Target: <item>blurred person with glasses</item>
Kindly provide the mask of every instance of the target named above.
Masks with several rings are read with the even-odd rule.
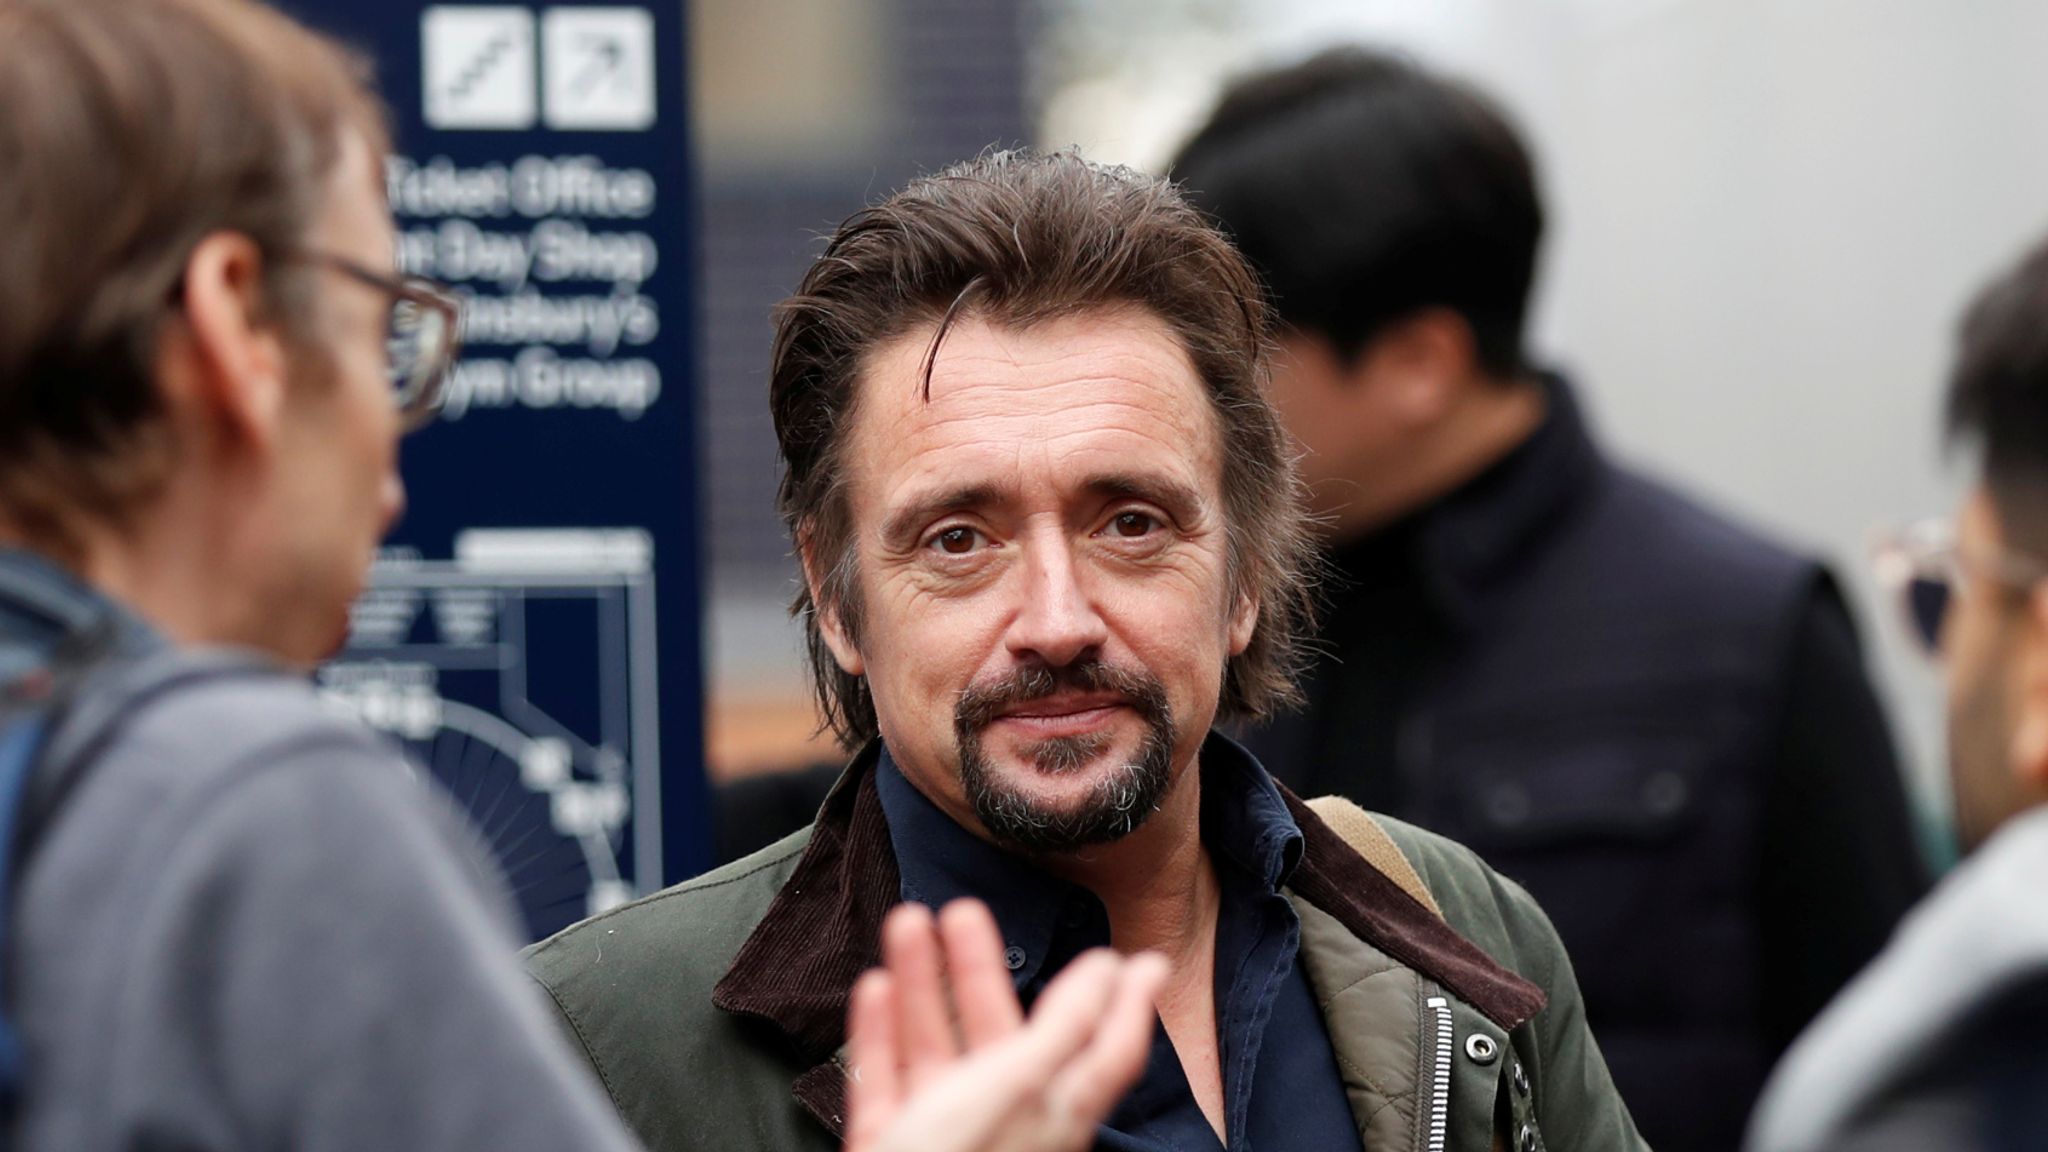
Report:
[[[1817,1152],[1824,1149],[2044,1149],[2048,1134],[2039,1112],[2048,1095],[2048,806],[2048,246],[2044,244],[1980,292],[1964,316],[1947,399],[1948,437],[1974,450],[1976,479],[1952,522],[1926,522],[1886,535],[1875,550],[1876,571],[1897,598],[1901,617],[1928,654],[1944,661],[1948,677],[1949,761],[1956,825],[1966,858],[1906,920],[1888,947],[1791,1048],[1759,1105],[1750,1136],[1755,1152]]]
[[[440,286],[390,273],[395,239],[379,170],[389,140],[364,61],[251,0],[0,0],[0,368],[0,967],[0,1147],[32,1149],[630,1151],[636,1145],[517,964],[513,905],[480,840],[381,738],[324,710],[301,674],[341,646],[375,549],[404,504],[396,463],[399,436],[432,420],[457,351],[458,303]],[[947,1047],[891,1025],[898,1008],[942,1002],[938,936],[912,921],[894,971],[869,979],[853,1041],[875,1074],[854,1101],[853,1152],[1073,1152],[1141,1064],[1158,963],[1097,957],[1043,1014],[983,996],[973,1046]],[[1001,950],[965,911],[944,945],[950,971],[999,968]]]

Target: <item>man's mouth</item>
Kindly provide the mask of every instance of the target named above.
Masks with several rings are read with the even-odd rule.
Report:
[[[994,722],[1035,739],[1048,739],[1085,735],[1097,731],[1131,706],[1125,698],[1113,694],[1063,694],[1017,703],[1001,709]]]

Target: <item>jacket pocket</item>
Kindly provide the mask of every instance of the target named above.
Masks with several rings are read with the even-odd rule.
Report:
[[[1471,845],[1484,854],[1489,849],[1513,851],[1583,841],[1650,844],[1664,842],[1693,824],[1700,815],[1702,786],[1714,754],[1707,741],[1689,732],[1605,726],[1525,738],[1451,739],[1442,747],[1436,768],[1456,794]]]

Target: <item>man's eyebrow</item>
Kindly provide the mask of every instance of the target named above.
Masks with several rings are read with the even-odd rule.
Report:
[[[914,542],[913,538],[930,522],[948,513],[996,503],[1002,494],[994,485],[970,484],[935,490],[919,497],[888,515],[881,528],[881,537],[886,547],[899,548]]]
[[[1110,499],[1126,498],[1141,500],[1155,505],[1183,521],[1198,517],[1204,506],[1201,496],[1193,487],[1173,478],[1143,476],[1127,473],[1109,473],[1088,478],[1082,484],[1083,489],[1097,496]]]

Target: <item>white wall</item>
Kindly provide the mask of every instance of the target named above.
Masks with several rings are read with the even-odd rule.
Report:
[[[1168,156],[1228,72],[1298,57],[1335,39],[1400,45],[1493,91],[1516,114],[1538,149],[1553,219],[1536,322],[1538,348],[1574,371],[1611,446],[1791,543],[1826,553],[1849,582],[1923,785],[1939,773],[1939,681],[1908,653],[1888,607],[1878,602],[1863,559],[1870,531],[1881,523],[1947,511],[1960,479],[1941,459],[1935,428],[1954,317],[1974,287],[2048,227],[2048,3],[2005,0],[1239,0],[1192,40],[1183,0],[1168,0],[1153,42],[1172,50],[1148,62],[1145,37],[1126,54],[1137,72],[1178,71],[1149,103],[1142,85],[1126,85],[1115,100],[1060,99],[1061,91],[1112,91],[1100,76],[1078,87],[1045,61],[1046,143],[1077,142],[1101,156],[1154,166]]]

